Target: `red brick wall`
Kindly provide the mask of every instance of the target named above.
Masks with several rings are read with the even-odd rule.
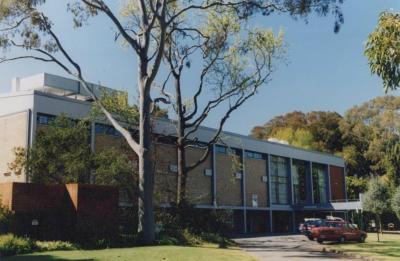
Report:
[[[331,199],[334,200],[343,200],[346,198],[345,195],[345,185],[344,168],[335,166],[330,166],[330,183]]]
[[[118,201],[119,193],[117,188],[112,186],[80,185],[76,184],[60,185],[48,185],[25,183],[9,183],[0,185],[0,195],[4,204],[9,204],[9,208],[15,212],[15,217],[12,232],[22,235],[28,235],[32,237],[47,240],[75,240],[99,238],[106,238],[115,234],[118,230]],[[32,220],[38,220],[39,226],[32,226]]]

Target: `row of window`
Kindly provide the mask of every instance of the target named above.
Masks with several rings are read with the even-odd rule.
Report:
[[[224,146],[216,145],[215,148],[217,153],[226,154],[230,153],[237,154],[237,151],[234,149],[229,148]],[[264,159],[264,157],[262,153],[255,152],[249,151],[245,151],[244,157],[245,156],[246,158],[255,159]]]
[[[95,126],[95,133],[98,134],[102,134],[119,137],[122,135],[112,126],[104,124],[96,123]],[[50,125],[52,121],[56,118],[56,117],[57,116],[39,113],[37,115],[37,124],[44,125]]]

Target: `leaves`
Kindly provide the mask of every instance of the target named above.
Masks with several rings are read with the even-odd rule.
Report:
[[[365,54],[369,61],[371,72],[382,78],[385,92],[396,89],[400,86],[400,13],[384,12],[380,14],[378,25],[373,32],[369,36],[365,48]]]
[[[383,182],[376,177],[369,180],[367,192],[363,196],[362,202],[364,211],[368,211],[378,215],[381,215],[391,209],[390,201],[391,197],[389,187]]]

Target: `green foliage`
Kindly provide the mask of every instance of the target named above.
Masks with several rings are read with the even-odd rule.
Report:
[[[397,159],[396,147],[399,141],[400,119],[400,98],[393,96],[385,96],[383,97],[378,97],[348,110],[340,124],[340,128],[343,134],[342,138],[344,146],[343,155],[346,160],[348,172],[354,175],[363,176],[365,177],[372,173],[379,176],[388,175],[393,184],[397,185],[400,179],[399,175],[400,171],[399,165]]]
[[[347,198],[352,199],[358,199],[360,193],[363,193],[367,191],[368,181],[368,179],[360,177],[352,176],[347,176],[346,179],[346,184]]]
[[[134,200],[133,196],[135,185],[137,181],[136,169],[134,167],[134,163],[129,159],[128,155],[128,149],[117,149],[112,147],[103,150],[92,155],[92,168],[95,173],[95,184],[102,185],[114,185],[118,186],[123,190],[127,192],[129,197],[130,201]]]
[[[61,241],[36,241],[35,244],[35,250],[40,251],[49,251],[68,250],[75,250],[79,248],[75,245],[69,242]]]
[[[390,211],[391,207],[390,202],[391,196],[389,187],[382,181],[378,178],[374,177],[369,181],[367,191],[363,196],[363,210],[373,213],[379,216],[386,212]]]
[[[314,139],[314,138],[311,132],[305,129],[298,129],[294,130],[289,127],[285,127],[287,128],[282,128],[276,131],[274,138],[281,140],[287,141],[289,144],[294,146],[306,149],[314,149],[313,145]]]
[[[32,149],[28,152],[29,156],[26,162],[26,168],[28,171],[30,180],[35,183],[54,184],[77,183],[88,183],[90,175],[90,162],[91,152],[89,139],[90,131],[89,124],[84,121],[74,121],[70,119],[65,115],[61,115],[53,120],[49,126],[38,130]]]
[[[103,92],[100,97],[101,104],[107,109],[107,111],[111,113],[117,117],[121,121],[126,123],[130,126],[136,126],[139,120],[139,114],[137,106],[132,106],[129,102],[128,92],[120,92],[114,91],[116,92]],[[91,114],[92,118],[96,118],[104,115],[97,103],[92,103],[92,107]]]
[[[18,237],[11,234],[8,234],[4,235],[0,235],[0,256],[9,256],[19,254],[23,254],[32,252],[35,246],[34,242],[27,238]]]
[[[277,116],[272,119],[262,126],[256,126],[252,131],[252,136],[259,139],[267,140],[270,138],[274,138],[287,141],[291,145],[303,148],[329,152],[337,152],[342,150],[342,142],[341,138],[342,134],[339,128],[341,117],[338,113],[332,112],[314,111],[306,114],[299,111],[295,111],[281,116]]]
[[[392,198],[391,203],[392,209],[399,219],[400,219],[400,187],[398,187],[395,191]]]
[[[0,203],[0,234],[4,234],[9,232],[13,217],[14,217],[14,213]]]
[[[384,12],[380,14],[378,25],[372,33],[370,34],[366,43],[365,54],[369,61],[371,72],[382,78],[385,92],[396,89],[400,86],[400,13],[388,12]]]
[[[232,211],[226,210],[215,210],[199,209],[186,202],[182,202],[179,206],[173,205],[167,209],[159,209],[156,215],[157,219],[157,223],[161,228],[162,231],[182,229],[187,229],[196,234],[200,234],[203,232],[211,232],[220,234],[228,232],[233,228],[232,219]]]

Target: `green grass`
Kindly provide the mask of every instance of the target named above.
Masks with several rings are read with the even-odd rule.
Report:
[[[64,261],[68,260],[83,261],[104,261],[108,260],[135,261],[190,261],[256,261],[256,259],[237,249],[219,249],[212,245],[205,245],[201,247],[158,246],[115,249],[93,250],[61,251],[56,251],[36,253],[25,255],[15,256],[3,259],[6,261],[20,261],[24,260],[35,261]]]
[[[376,233],[368,233],[368,237],[365,243],[359,243],[347,242],[343,244],[329,244],[329,248],[343,251],[347,253],[351,253],[358,254],[364,256],[370,257],[374,257],[386,260],[400,260],[400,235],[384,234],[380,236],[381,242],[377,242],[377,237]]]

